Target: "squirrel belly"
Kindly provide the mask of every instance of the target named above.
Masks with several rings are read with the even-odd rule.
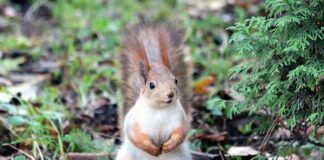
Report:
[[[134,125],[138,125],[141,129],[143,133],[147,134],[154,144],[159,147],[162,147],[165,142],[169,139],[173,131],[180,127],[184,127],[188,130],[188,120],[179,100],[172,105],[165,107],[153,107],[146,104],[146,100],[142,98],[139,98],[135,105],[130,109],[125,118],[124,133],[128,133],[131,129],[135,127]],[[185,140],[180,144],[173,150],[167,153],[163,153],[156,157],[151,155],[134,145],[127,134],[126,134],[124,138],[124,142],[121,147],[119,151],[117,156],[117,160],[191,160],[191,157],[188,145]]]

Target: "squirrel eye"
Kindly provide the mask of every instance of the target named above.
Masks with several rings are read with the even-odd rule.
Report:
[[[175,80],[175,84],[179,83],[178,82],[176,78]]]
[[[150,89],[154,89],[155,88],[155,84],[152,82],[150,82],[149,87],[150,85]]]

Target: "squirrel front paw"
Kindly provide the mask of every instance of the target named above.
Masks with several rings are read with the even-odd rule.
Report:
[[[164,153],[167,153],[173,150],[178,146],[179,142],[175,140],[169,139],[171,140],[169,140],[163,144],[163,145],[162,149]]]
[[[147,147],[147,148],[146,152],[153,156],[157,157],[158,156],[162,153],[162,152],[161,148],[158,147],[154,145],[150,145],[150,147]]]
[[[173,150],[180,144],[184,141],[185,137],[185,131],[183,127],[181,127],[176,129],[172,132],[171,137],[171,138],[163,144],[162,149],[164,153],[165,153],[169,152]]]

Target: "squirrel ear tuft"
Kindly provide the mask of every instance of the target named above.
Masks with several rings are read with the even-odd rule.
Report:
[[[143,62],[141,61],[139,64],[140,77],[141,81],[142,84],[146,84],[148,76],[148,71],[146,67],[145,69],[145,66]]]
[[[169,33],[164,29],[166,28],[159,28],[157,32],[158,34],[158,40],[160,49],[160,53],[162,62],[167,68],[171,69],[170,61],[169,57],[168,48],[171,47],[167,45],[169,45],[169,40],[168,35]]]

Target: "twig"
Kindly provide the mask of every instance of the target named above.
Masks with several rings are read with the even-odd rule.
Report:
[[[28,157],[29,159],[34,160],[36,159],[34,157],[30,155],[26,152],[10,144],[8,146],[14,149]]]
[[[219,154],[222,160],[225,160],[223,156],[221,151],[219,151]]]
[[[262,142],[259,150],[260,152],[261,153],[262,153],[264,148],[269,140],[275,127],[277,122],[278,122],[279,118],[279,115],[277,115],[277,116],[273,122],[272,122],[271,126],[267,132],[265,137]]]
[[[324,144],[323,144],[319,142],[314,141],[308,138],[307,142],[308,142],[317,146],[322,147],[324,148]]]
[[[32,16],[35,11],[39,9],[42,5],[46,4],[47,0],[43,0],[39,1],[32,5],[26,12],[23,18],[25,21],[29,21],[33,18]]]

